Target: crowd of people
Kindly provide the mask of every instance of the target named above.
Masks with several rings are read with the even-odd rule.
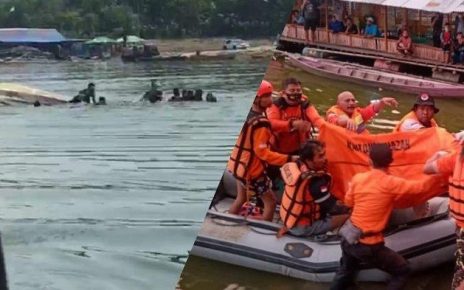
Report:
[[[70,100],[69,103],[84,103],[88,104],[92,103],[95,105],[106,105],[106,98],[103,97],[99,97],[97,102],[95,95],[95,87],[96,87],[94,83],[89,83],[87,88],[79,91],[79,93]],[[173,89],[173,94],[168,100],[169,102],[192,101],[203,101],[203,90],[199,89],[195,90],[187,90],[185,89],[181,92],[178,87]],[[159,90],[159,87],[156,80],[152,80],[150,90],[144,93],[140,101],[145,102],[155,103],[163,100],[163,91]],[[208,92],[205,99],[208,102],[217,102],[217,98],[210,92]],[[33,106],[40,106],[40,102],[36,102]]]
[[[397,52],[404,56],[410,56],[414,54],[414,45],[406,24],[402,23],[396,33],[386,32],[381,30],[376,23],[374,15],[366,15],[364,18],[364,26],[357,25],[349,15],[342,5],[341,7],[335,7],[333,15],[328,16],[329,23],[326,25],[331,33],[340,33],[357,35],[361,35],[367,38],[381,37],[388,33],[388,37],[397,37]],[[443,61],[447,63],[458,64],[464,64],[464,17],[463,13],[457,14],[453,23],[444,22],[442,14],[437,13],[431,17],[432,39],[433,46],[443,50]],[[306,41],[309,44],[316,40],[317,35],[315,31],[320,24],[321,18],[320,8],[321,0],[298,0],[291,11],[290,23],[304,26]]]
[[[247,216],[273,222],[277,203],[280,204],[279,215],[282,227],[278,233],[278,237],[289,233],[296,236],[307,237],[323,234],[340,227],[339,233],[342,237],[342,256],[339,269],[330,289],[348,289],[353,282],[357,271],[363,262],[390,273],[392,277],[388,289],[402,289],[410,272],[410,267],[402,256],[385,246],[383,232],[387,226],[389,217],[394,207],[394,201],[403,196],[420,194],[428,189],[436,180],[431,177],[424,182],[410,180],[389,174],[389,167],[393,160],[392,149],[386,144],[373,144],[369,152],[371,170],[354,176],[343,200],[338,200],[331,192],[332,177],[327,171],[328,162],[324,143],[313,138],[314,127],[320,128],[325,122],[342,127],[357,134],[369,134],[366,124],[387,106],[398,107],[398,101],[392,97],[384,97],[363,107],[359,107],[354,94],[348,91],[339,93],[336,103],[326,111],[325,119],[303,93],[301,82],[295,78],[284,79],[279,97],[273,101],[273,87],[270,82],[262,81],[244,125],[227,164],[227,170],[236,178],[237,195],[228,213]],[[460,208],[464,206],[464,177],[462,153],[447,154],[440,152],[430,158],[424,166],[424,174],[440,173],[450,175],[450,209],[460,227],[464,227],[464,216]],[[413,132],[426,128],[439,127],[434,117],[439,111],[432,96],[422,92],[417,98],[411,109],[394,128],[393,132]],[[417,219],[427,216],[428,207],[424,204],[413,207]],[[276,200],[276,182],[283,179],[284,187],[281,200]],[[458,285],[464,277],[464,267],[458,267],[453,284]],[[464,243],[461,243],[458,261],[464,261]],[[456,133],[454,138],[464,141],[464,133]],[[458,239],[464,240],[464,230],[458,232]]]

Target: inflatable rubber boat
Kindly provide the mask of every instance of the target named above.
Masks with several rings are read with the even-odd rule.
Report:
[[[341,255],[340,240],[336,233],[330,233],[312,238],[301,238],[289,235],[277,238],[276,233],[281,227],[280,222],[270,222],[255,220],[226,213],[234,198],[236,192],[234,179],[227,171],[222,179],[199,234],[190,254],[210,259],[254,269],[317,282],[331,282],[338,268]],[[412,209],[397,210],[392,215],[391,222],[397,225],[391,225],[385,234],[386,245],[401,254],[409,261],[413,271],[418,271],[454,260],[455,242],[455,224],[453,219],[448,216],[448,197],[436,197],[429,200],[431,211],[427,217],[417,220],[408,217],[413,214]],[[376,269],[370,269],[365,266],[358,276],[358,281],[384,281],[388,279],[388,274]],[[401,220],[413,220],[402,224]],[[277,209],[274,221],[278,220]]]

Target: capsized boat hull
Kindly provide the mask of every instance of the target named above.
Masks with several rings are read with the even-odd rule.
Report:
[[[286,54],[287,61],[293,66],[315,75],[356,83],[360,85],[367,85],[373,87],[413,94],[417,94],[425,92],[432,96],[437,97],[464,98],[464,84],[455,84],[411,76],[398,73],[391,73],[373,69],[365,66],[345,63],[344,62],[315,58],[292,54]]]
[[[0,102],[6,105],[17,103],[34,104],[37,100],[43,105],[51,105],[62,104],[67,103],[66,99],[62,96],[54,93],[19,84],[13,83],[0,83]]]

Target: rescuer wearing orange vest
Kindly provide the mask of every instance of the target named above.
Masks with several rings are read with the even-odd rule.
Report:
[[[433,98],[426,93],[422,93],[417,96],[416,100],[410,112],[403,117],[400,121],[395,127],[393,131],[396,132],[411,132],[426,128],[434,127],[438,127],[437,123],[433,118],[435,114],[439,112],[439,109],[435,106],[435,102]],[[415,213],[417,218],[425,217],[430,211],[430,207],[428,202],[421,205],[414,206],[413,209]]]
[[[426,163],[424,167],[424,173],[429,174],[433,174],[437,173],[449,176],[449,209],[451,216],[455,219],[457,228],[456,234],[457,238],[457,243],[456,262],[451,290],[464,289],[464,146],[459,153],[457,152],[449,154],[443,151],[440,151],[433,155]],[[455,135],[456,138],[462,146],[464,142],[464,132],[461,132]]]
[[[415,102],[411,111],[401,119],[399,123],[395,127],[394,131],[405,132],[412,131],[416,131],[420,129],[434,127],[438,127],[437,123],[433,118],[435,114],[439,112],[439,108],[436,108],[434,99],[426,93],[421,93],[417,98]]]
[[[354,176],[345,197],[345,204],[352,208],[352,214],[340,231],[342,238],[342,254],[341,263],[330,289],[335,290],[345,290],[352,286],[356,273],[360,268],[361,263],[378,268],[392,275],[387,289],[402,289],[410,272],[410,268],[407,262],[402,256],[385,246],[383,233],[394,206],[394,202],[402,196],[410,194],[418,195],[426,191],[437,179],[431,178],[422,181],[412,181],[390,175],[388,169],[393,160],[392,151],[388,145],[378,143],[371,146],[369,154],[372,170]]]
[[[312,126],[318,126],[322,119],[313,105],[309,101],[308,97],[303,94],[301,82],[295,78],[288,78],[283,81],[281,95],[267,110],[267,115],[272,125],[273,132],[275,136],[273,140],[272,146],[275,151],[287,154],[297,154],[302,145],[309,139]]]
[[[386,106],[397,107],[399,103],[393,97],[384,97],[379,100],[374,100],[367,106],[363,108],[358,107],[357,101],[353,94],[347,90],[338,95],[336,104],[327,110],[326,114],[326,118],[328,122],[332,123],[358,133],[368,133],[366,127],[366,123],[370,120]]]
[[[285,187],[280,208],[280,216],[284,225],[278,234],[279,237],[286,233],[287,231],[296,236],[310,236],[322,234],[339,227],[343,224],[348,217],[347,210],[337,205],[337,199],[330,193],[331,181],[331,176],[326,172],[327,162],[324,143],[314,140],[306,142],[300,152],[300,159],[296,162],[291,162],[284,165],[281,169],[282,177],[285,183]]]
[[[239,136],[228,163],[227,168],[234,176],[237,180],[237,196],[234,202],[229,209],[229,213],[238,214],[243,204],[248,200],[250,192],[263,201],[264,209],[262,219],[272,221],[276,203],[274,195],[271,189],[271,182],[265,172],[267,163],[280,166],[299,157],[275,152],[270,149],[270,139],[272,135],[270,122],[265,115],[265,111],[272,103],[272,96],[273,88],[271,83],[263,80],[260,86],[254,101],[250,112]]]
[[[274,101],[271,107],[267,109],[267,115],[271,123],[273,132],[273,137],[271,140],[272,147],[275,151],[286,154],[298,155],[301,147],[305,142],[311,138],[311,131],[313,126],[318,127],[323,120],[315,108],[310,102],[307,96],[303,95],[301,82],[295,78],[291,77],[286,79],[282,83],[282,90],[279,98]],[[268,169],[268,176],[273,180],[274,189],[278,188],[280,173],[279,168],[271,165]]]

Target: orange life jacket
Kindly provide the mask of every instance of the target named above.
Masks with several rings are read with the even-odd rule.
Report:
[[[250,165],[256,157],[253,148],[253,136],[254,132],[257,128],[264,127],[268,127],[270,130],[271,126],[269,120],[263,116],[258,116],[250,119],[246,121],[242,129],[238,139],[234,147],[232,152],[228,163],[227,168],[233,175],[236,178],[244,183],[248,181],[249,171]]]
[[[351,117],[342,110],[338,105],[335,105],[328,109],[326,113],[326,117],[328,117],[330,113],[334,113],[338,116],[346,115],[348,117],[352,120],[354,121],[358,128],[358,133],[368,133],[367,129],[366,128],[366,123],[364,120],[359,108],[356,108],[353,113]]]
[[[419,122],[419,121],[414,111],[411,111],[403,117],[400,121],[395,127],[393,131],[395,132],[399,132],[401,127],[405,120],[410,119],[412,119]],[[438,125],[434,119],[432,119],[431,122],[431,127],[438,127]]]
[[[305,134],[296,131],[288,133],[289,132],[274,132],[274,136],[271,142],[275,151],[283,153],[295,153],[308,139],[312,139],[312,131]],[[308,118],[306,114],[306,110],[311,104],[309,101],[307,96],[302,95],[300,104],[293,106],[288,105],[284,98],[280,97],[275,100],[273,104],[273,108],[267,110],[272,110],[277,108],[280,112],[281,116],[280,120],[284,121],[297,120],[301,120],[311,122]]]
[[[449,203],[450,212],[455,219],[457,224],[460,228],[464,228],[464,158],[461,154],[457,154],[456,164],[452,175],[449,180],[449,194],[450,198]]]
[[[331,179],[330,175],[325,172],[321,172],[309,171],[302,163],[290,162],[282,166],[281,170],[281,174],[285,184],[284,192],[280,207],[280,216],[284,225],[283,229],[279,232],[278,236],[282,235],[287,231],[296,226],[309,226],[314,222],[321,218],[321,208],[320,204],[331,198],[330,190]],[[308,192],[308,186],[312,178],[317,177],[318,176],[328,176],[329,182],[326,195],[315,200],[310,192]]]

